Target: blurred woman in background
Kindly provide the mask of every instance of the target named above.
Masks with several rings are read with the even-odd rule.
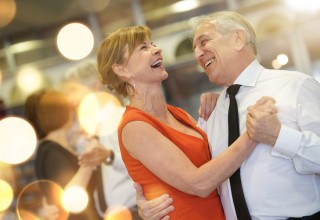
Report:
[[[75,149],[68,143],[68,130],[71,124],[71,108],[68,100],[65,95],[57,91],[51,90],[47,90],[29,96],[25,104],[25,113],[26,117],[34,127],[40,139],[35,158],[35,169],[36,177],[40,180],[49,180],[59,185],[60,187],[65,188],[72,185],[77,185],[83,187],[87,191],[89,198],[89,202],[85,210],[78,214],[70,214],[68,219],[73,220],[92,220],[101,219],[98,215],[94,206],[93,192],[94,192],[98,174],[94,171],[93,167],[78,166],[78,160]],[[66,215],[64,214],[62,208],[57,215],[59,219],[66,219]],[[58,201],[51,201],[52,197],[50,199],[47,194],[48,203],[53,203],[59,206]],[[48,189],[44,190],[48,193]]]

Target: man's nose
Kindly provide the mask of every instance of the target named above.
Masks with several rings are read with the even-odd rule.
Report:
[[[194,55],[196,59],[196,60],[200,60],[204,54],[204,51],[200,49],[197,47],[194,49]]]

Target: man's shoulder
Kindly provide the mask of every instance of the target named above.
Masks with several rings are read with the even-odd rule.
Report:
[[[264,69],[264,71],[262,71],[262,74],[264,74],[264,76],[276,77],[279,78],[284,77],[288,77],[292,80],[296,79],[297,80],[302,80],[312,77],[309,75],[308,74],[293,70],[282,70],[268,69]]]

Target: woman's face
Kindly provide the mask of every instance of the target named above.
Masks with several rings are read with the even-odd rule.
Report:
[[[128,47],[126,49],[125,60],[129,60],[124,67],[128,73],[130,73],[131,77],[136,85],[153,83],[160,83],[169,76],[165,69],[163,65],[162,50],[155,45],[149,40],[145,40],[135,48],[133,52],[129,58]]]

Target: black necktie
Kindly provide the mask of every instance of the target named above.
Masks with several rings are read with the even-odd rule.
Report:
[[[229,146],[238,138],[240,134],[239,127],[239,116],[237,102],[235,97],[239,90],[241,86],[241,85],[236,84],[229,87],[228,86],[227,93],[229,94],[230,104],[228,114],[228,127],[229,135],[228,142]],[[251,219],[246,203],[243,192],[241,181],[240,173],[240,169],[239,167],[236,171],[230,178],[231,189],[235,208],[238,220],[249,220]]]

